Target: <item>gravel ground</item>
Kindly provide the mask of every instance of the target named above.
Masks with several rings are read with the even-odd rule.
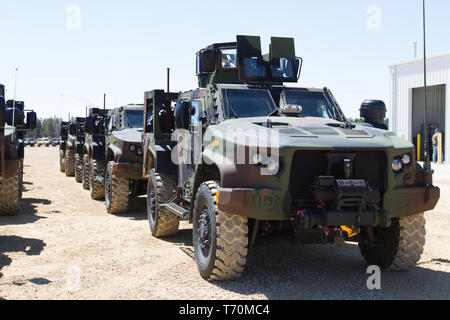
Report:
[[[145,214],[145,198],[140,198],[133,205],[132,213],[115,216],[107,215],[103,202],[93,201],[76,181],[58,171],[58,148],[27,148],[25,164],[25,189],[21,214],[15,217],[0,217],[0,299],[450,299],[450,213],[445,209],[449,207],[450,168],[437,167],[436,182],[441,188],[442,197],[437,209],[426,214],[427,224],[427,243],[421,261],[416,269],[399,273],[382,273],[382,290],[369,290],[366,286],[367,277],[366,266],[356,245],[350,244],[343,248],[336,248],[332,246],[293,244],[289,242],[270,243],[252,248],[249,253],[247,269],[240,280],[218,283],[209,283],[201,279],[192,258],[191,226],[183,222],[178,236],[167,240],[157,240],[151,236]]]

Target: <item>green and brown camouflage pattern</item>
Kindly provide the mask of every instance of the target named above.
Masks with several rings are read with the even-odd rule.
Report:
[[[202,131],[201,161],[174,172],[168,168],[174,165],[167,162],[175,144],[169,132],[161,134],[154,118],[153,133],[146,129],[143,138],[146,154],[144,161],[144,176],[148,176],[150,169],[155,167],[157,172],[164,170],[178,176],[181,201],[193,204],[198,189],[202,182],[214,180],[220,181],[218,204],[219,210],[257,220],[274,221],[285,221],[294,219],[302,210],[324,208],[313,197],[312,191],[314,178],[340,171],[330,159],[348,156],[352,159],[352,179],[364,180],[367,185],[364,197],[367,210],[357,214],[364,217],[366,225],[388,226],[392,218],[418,214],[433,209],[439,200],[441,190],[432,183],[432,174],[424,171],[420,165],[416,164],[414,146],[391,132],[375,128],[367,124],[350,124],[329,89],[320,89],[285,87],[283,82],[297,82],[302,60],[296,57],[292,38],[273,38],[269,54],[262,56],[259,37],[238,36],[235,43],[214,44],[197,53],[197,73],[200,88],[179,94],[178,99],[166,93],[168,103],[175,100],[179,103],[186,101],[197,106],[200,123],[197,129]],[[237,118],[231,110],[226,111],[225,90],[267,90],[279,108],[287,104],[287,92],[301,92],[305,94],[322,93],[335,112],[333,118],[280,116],[280,112],[270,116]],[[228,158],[224,151],[227,145],[246,151],[246,159],[250,159],[249,150],[259,147],[228,139],[226,132],[239,130],[250,139],[252,132],[262,132],[270,136],[275,135],[279,137],[279,148],[280,170],[274,175],[263,175],[259,166],[252,164],[237,164],[235,158]],[[224,69],[221,52],[236,48],[236,67]],[[162,103],[154,103],[154,98],[160,90],[145,93],[146,110],[152,110],[157,115]],[[393,159],[409,155],[411,162],[396,174],[392,168]],[[290,63],[292,72],[283,74],[285,80],[275,75],[277,65],[282,66],[282,61]],[[255,63],[258,73],[243,72],[243,59]],[[347,209],[342,211],[342,217],[357,213]],[[334,173],[335,180],[344,178]]]

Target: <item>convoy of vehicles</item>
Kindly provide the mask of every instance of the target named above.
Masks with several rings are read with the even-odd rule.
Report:
[[[207,280],[225,280],[238,278],[245,269],[249,247],[266,237],[288,237],[293,241],[342,245],[347,241],[356,242],[366,263],[386,269],[401,270],[416,266],[425,245],[425,227],[424,212],[435,208],[440,196],[440,189],[433,185],[433,173],[416,162],[413,145],[388,131],[384,123],[387,106],[380,100],[365,100],[360,110],[364,123],[350,123],[330,90],[299,87],[287,84],[297,83],[301,73],[302,59],[296,56],[294,38],[272,38],[269,53],[263,56],[259,37],[238,35],[235,42],[213,44],[199,51],[196,56],[198,89],[177,93],[154,90],[144,93],[144,105],[129,105],[109,110],[91,109],[87,117],[61,124],[60,148],[60,170],[80,182],[95,200],[105,200],[107,212],[113,214],[125,213],[136,196],[146,195],[148,222],[152,235],[159,238],[174,236],[178,232],[180,220],[186,220],[193,224],[192,236],[195,260],[201,276]],[[45,145],[45,139],[38,139],[38,146]]]

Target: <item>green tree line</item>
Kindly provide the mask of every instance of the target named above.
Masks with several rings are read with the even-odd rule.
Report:
[[[60,136],[60,131],[62,119],[61,118],[53,117],[54,118],[50,118],[38,119],[36,129],[33,131],[28,133],[26,137],[29,138],[40,138],[44,137],[55,138],[59,138]]]

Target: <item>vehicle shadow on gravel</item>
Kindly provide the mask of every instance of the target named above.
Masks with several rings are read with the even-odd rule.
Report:
[[[22,198],[20,202],[21,209],[19,214],[14,216],[2,216],[0,219],[0,226],[7,225],[17,225],[31,223],[43,218],[45,218],[37,215],[38,211],[38,205],[50,205],[52,202],[46,199],[26,198]]]
[[[127,213],[119,214],[116,215],[119,217],[129,218],[131,220],[139,221],[143,220],[147,220],[146,205],[146,198],[144,197],[139,197],[137,198],[133,198],[129,203],[129,209]]]
[[[270,299],[394,299],[450,299],[450,273],[436,271],[420,267],[404,272],[383,272],[381,276],[381,290],[369,290],[366,285],[370,276],[367,272],[367,267],[356,244],[348,244],[343,248],[336,248],[331,245],[304,245],[289,243],[274,243],[250,248],[247,263],[247,267],[241,278],[235,281],[215,282],[213,283],[220,288],[244,295],[251,295],[260,294]]]
[[[21,252],[25,253],[30,256],[40,255],[46,245],[44,241],[37,239],[24,238],[17,236],[0,236],[0,280],[3,275],[1,271],[4,267],[10,265],[13,260],[4,253]]]

